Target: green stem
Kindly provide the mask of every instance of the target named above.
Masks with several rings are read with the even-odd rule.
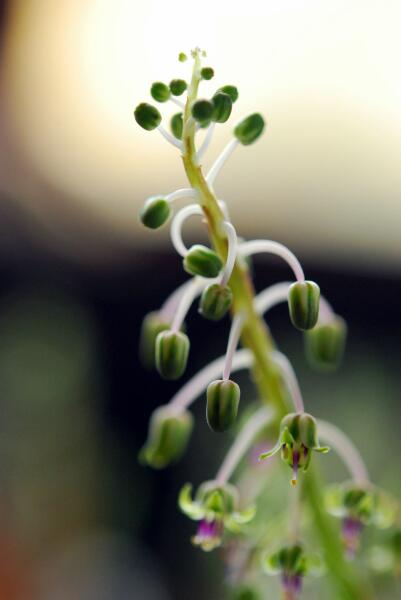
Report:
[[[286,396],[278,370],[270,356],[275,347],[274,342],[261,316],[254,309],[254,288],[246,266],[237,261],[229,283],[234,297],[232,317],[242,312],[246,315],[241,339],[244,346],[251,350],[254,356],[253,376],[263,402],[267,403],[275,409],[277,429],[282,418],[286,413]],[[183,145],[184,149],[182,157],[186,174],[191,186],[199,193],[199,201],[205,214],[213,247],[225,261],[227,254],[227,241],[226,234],[222,226],[224,216],[213,191],[209,186],[196,159],[195,134],[195,123],[191,117],[191,106],[197,96],[200,79],[200,57],[195,55],[195,62],[184,113]],[[312,508],[317,529],[324,547],[331,574],[337,590],[343,600],[369,600],[371,596],[344,560],[341,544],[338,534],[333,530],[329,518],[322,509],[323,503],[315,472],[309,472],[305,478],[305,492]]]

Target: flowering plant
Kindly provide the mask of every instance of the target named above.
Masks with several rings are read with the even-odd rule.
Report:
[[[180,151],[189,186],[170,193],[153,196],[146,201],[139,215],[143,225],[155,230],[170,220],[177,200],[187,198],[192,202],[175,213],[170,226],[172,244],[183,260],[183,268],[191,277],[169,297],[160,309],[149,314],[143,322],[141,345],[143,359],[166,379],[177,379],[184,374],[190,351],[190,342],[184,326],[185,314],[199,295],[199,315],[210,321],[220,320],[230,313],[232,319],[225,356],[217,358],[186,383],[168,404],[156,410],[151,419],[148,439],[141,453],[141,460],[154,468],[163,468],[179,459],[188,444],[193,425],[189,406],[206,390],[206,418],[211,429],[219,434],[235,426],[240,406],[241,389],[231,378],[236,369],[250,369],[261,401],[239,430],[214,479],[200,485],[193,500],[190,484],[184,486],[179,497],[179,505],[183,513],[200,524],[192,542],[203,550],[210,551],[222,545],[226,547],[225,556],[233,598],[258,598],[261,590],[257,574],[263,571],[281,574],[283,599],[292,600],[300,597],[304,575],[326,572],[338,600],[373,599],[372,587],[347,560],[355,556],[363,526],[371,524],[389,528],[399,517],[398,504],[374,488],[359,452],[345,434],[335,426],[305,412],[301,390],[288,358],[278,351],[264,320],[265,313],[279,303],[287,301],[291,323],[303,333],[308,357],[314,367],[327,371],[337,368],[342,358],[347,330],[344,320],[335,313],[315,282],[307,280],[298,258],[281,243],[270,240],[241,240],[230,218],[228,207],[215,193],[216,178],[235,149],[253,144],[264,132],[265,120],[258,112],[239,121],[233,130],[233,137],[205,176],[202,167],[202,159],[208,148],[216,126],[227,122],[240,94],[234,85],[221,86],[210,98],[198,98],[201,85],[214,77],[214,70],[201,64],[204,53],[197,49],[192,52],[193,64],[191,80],[175,79],[168,84],[156,81],[151,87],[151,95],[157,103],[174,103],[180,110],[170,118],[170,132],[163,127],[161,114],[154,104],[140,103],[134,111],[136,122],[147,131],[157,130],[171,144]],[[295,280],[276,284],[255,295],[249,265],[250,256],[259,253],[269,253],[281,257],[290,267]],[[350,481],[328,491],[325,507],[319,475],[311,461],[312,453],[327,453],[330,448],[339,455],[350,473]],[[268,481],[270,497],[276,487],[280,490],[279,471],[263,461],[279,452],[292,471],[292,488],[288,488],[288,506],[280,491],[280,512],[268,515],[271,500],[265,492],[263,480]],[[183,224],[190,216],[200,216],[207,227],[212,247],[196,244],[187,249],[181,234]],[[250,465],[237,479],[236,486],[230,481],[246,454],[256,448],[264,448],[273,435],[278,441],[273,449],[260,453],[262,472]],[[330,513],[343,518],[342,534],[336,527]],[[204,141],[199,145],[196,138],[204,131]],[[178,59],[184,63],[188,58],[182,52]],[[312,554],[303,549],[312,545]]]

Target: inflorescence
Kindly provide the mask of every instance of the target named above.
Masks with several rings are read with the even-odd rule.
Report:
[[[192,53],[194,63],[191,82],[178,78],[168,83],[154,82],[149,90],[153,100],[162,104],[172,103],[181,109],[170,118],[169,130],[163,127],[161,113],[154,104],[140,103],[133,113],[137,122],[146,131],[156,130],[181,153],[190,186],[150,197],[140,212],[140,220],[147,228],[156,229],[170,221],[171,242],[182,259],[183,270],[191,276],[166,301],[160,309],[148,314],[143,323],[141,338],[141,354],[145,363],[166,379],[178,379],[185,373],[191,345],[183,323],[191,306],[199,297],[199,314],[207,320],[218,321],[231,312],[232,322],[225,355],[217,358],[186,383],[170,402],[156,410],[151,418],[148,438],[140,454],[141,461],[156,469],[164,468],[180,459],[186,448],[194,425],[190,405],[206,391],[206,420],[213,432],[224,432],[243,423],[215,478],[200,485],[193,499],[190,484],[184,486],[179,496],[179,505],[183,513],[200,524],[191,542],[208,552],[221,545],[240,544],[252,567],[251,556],[259,556],[257,563],[269,574],[280,574],[284,599],[293,600],[300,596],[304,575],[323,573],[322,560],[304,549],[302,508],[308,500],[296,484],[309,467],[313,454],[329,452],[329,447],[319,445],[321,440],[340,456],[351,478],[342,484],[329,488],[326,495],[327,512],[342,519],[341,537],[345,555],[352,559],[358,549],[363,528],[371,524],[386,528],[393,523],[397,512],[396,505],[371,483],[361,456],[350,440],[336,427],[305,412],[301,391],[290,361],[271,345],[262,356],[255,343],[248,343],[244,333],[277,304],[287,302],[291,324],[304,334],[306,351],[311,365],[322,370],[336,370],[342,359],[347,331],[345,321],[335,313],[315,282],[306,280],[302,266],[296,256],[280,242],[262,239],[246,241],[238,237],[225,202],[216,196],[214,187],[218,174],[235,149],[255,143],[265,130],[265,119],[257,112],[239,121],[233,129],[233,137],[204,177],[200,164],[210,144],[216,125],[228,122],[239,94],[235,85],[222,85],[210,97],[198,98],[199,85],[214,78],[214,69],[200,66],[203,52],[196,48]],[[257,516],[259,486],[245,509],[239,491],[230,480],[243,458],[253,453],[259,448],[259,466],[277,453],[290,468],[292,485],[288,537],[282,532],[281,548],[269,552],[268,545],[260,548],[260,538],[253,538],[249,523]],[[241,391],[231,374],[240,369],[255,370],[260,380],[260,360],[269,366],[266,377],[276,377],[284,391],[284,408],[270,398],[262,398],[262,405],[249,413],[246,421],[238,419]],[[259,253],[275,254],[287,262],[294,280],[275,284],[248,300],[243,290],[243,282],[250,280],[248,264],[250,257]],[[208,227],[213,247],[196,244],[187,249],[182,238],[182,226],[192,216],[201,217]],[[259,597],[253,586],[252,571],[241,568],[233,579],[237,592],[244,585],[250,599]],[[272,450],[260,451],[275,433],[278,441]],[[257,478],[272,478],[272,469],[257,470]],[[176,205],[182,198],[191,201],[183,208],[176,210]],[[195,138],[203,131],[203,141],[199,146]],[[180,52],[179,61],[185,63],[187,56]],[[237,349],[242,335],[245,348]]]

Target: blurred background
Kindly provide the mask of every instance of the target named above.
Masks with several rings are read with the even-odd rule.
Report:
[[[218,3],[205,0],[192,14],[184,3],[124,0],[2,0],[0,16],[0,600],[104,600],[114,599],[181,600],[223,597],[224,575],[215,557],[190,549],[189,540],[193,528],[176,509],[177,492],[185,481],[197,483],[213,475],[230,440],[213,437],[204,422],[202,401],[194,410],[199,419],[187,457],[176,467],[157,474],[138,465],[137,454],[146,437],[148,417],[157,405],[167,402],[180,384],[164,383],[140,366],[137,351],[140,323],[147,311],[156,309],[185,276],[169,242],[168,229],[150,233],[139,226],[136,214],[146,197],[186,186],[179,155],[155,133],[146,133],[135,125],[131,110],[139,101],[148,101],[151,81],[189,77],[190,64],[177,62],[178,53],[198,45],[206,49],[216,78],[202,85],[205,97],[224,84],[237,84],[241,97],[235,105],[234,121],[257,109],[268,118],[266,134],[255,146],[237,149],[217,183],[219,195],[226,200],[239,234],[281,240],[301,258],[309,278],[314,279],[349,325],[349,343],[343,367],[336,375],[316,375],[306,365],[301,336],[289,326],[285,307],[278,308],[271,317],[272,332],[297,369],[308,407],[318,416],[334,420],[352,435],[365,457],[375,481],[397,495],[401,490],[397,458],[401,449],[400,435],[401,157],[400,1],[396,0],[269,0],[246,3],[249,12],[226,0]],[[193,310],[186,324],[192,343],[188,376],[225,350],[228,322],[206,325]],[[278,260],[258,258],[254,263],[257,289],[289,276]],[[204,164],[208,166],[230,137],[230,126],[219,128]],[[392,580],[378,579],[379,598],[395,598]],[[341,466],[331,455],[328,459],[333,478],[345,476]],[[200,240],[204,234],[196,222],[187,239]],[[162,106],[166,118],[176,110]]]

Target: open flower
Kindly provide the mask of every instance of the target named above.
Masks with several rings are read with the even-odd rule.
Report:
[[[264,556],[262,560],[262,565],[265,572],[270,575],[280,574],[283,593],[284,600],[295,600],[299,598],[302,590],[302,580],[305,575],[320,575],[323,571],[323,566],[318,556],[310,554],[306,554],[300,544],[284,546],[279,550],[272,554]]]
[[[275,447],[271,450],[260,455],[261,460],[272,456],[281,450],[281,458],[292,468],[293,474],[291,481],[292,485],[296,486],[298,473],[299,469],[306,471],[309,465],[312,451],[323,453],[327,453],[330,448],[320,446],[317,435],[317,425],[315,420],[310,414],[304,413],[290,413],[283,418],[281,422],[279,439]]]
[[[392,524],[395,512],[395,507],[389,498],[371,484],[360,484],[352,481],[332,486],[327,490],[325,498],[326,506],[329,513],[342,519],[342,537],[347,556],[352,559],[355,555],[359,547],[362,532],[365,525],[374,525],[379,528],[387,528]]]
[[[192,484],[186,484],[182,489],[179,496],[179,508],[191,519],[199,522],[197,533],[192,538],[191,542],[205,551],[210,551],[221,545],[223,535],[225,530],[235,533],[239,533],[242,525],[247,523],[255,516],[255,506],[240,511],[238,510],[239,498],[238,491],[233,485],[226,483],[221,484],[213,480],[204,483],[199,487],[194,499],[192,499]]]

